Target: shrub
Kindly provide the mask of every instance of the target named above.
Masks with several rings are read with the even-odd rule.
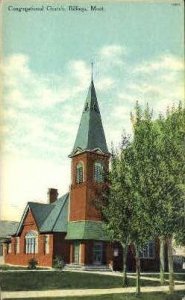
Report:
[[[38,264],[38,262],[35,258],[31,258],[28,263],[28,269],[36,269]]]
[[[64,268],[65,264],[65,263],[62,257],[58,256],[56,256],[53,261],[53,268],[60,269],[62,270]]]

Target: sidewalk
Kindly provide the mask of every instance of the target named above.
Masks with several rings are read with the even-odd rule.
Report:
[[[101,289],[93,289],[65,290],[58,290],[36,291],[26,291],[6,292],[2,292],[2,296],[1,296],[3,300],[9,298],[17,298],[15,299],[22,298],[32,298],[47,297],[52,299],[54,297],[61,297],[78,296],[98,295],[113,294],[122,293],[126,294],[127,293],[135,293],[135,287],[131,287],[127,288],[123,288]],[[169,288],[168,286],[163,286],[159,287],[143,287],[142,286],[141,291],[145,293],[150,292],[166,292],[170,289]],[[179,285],[175,286],[175,290],[178,291],[184,291],[185,293],[185,284],[181,285]]]

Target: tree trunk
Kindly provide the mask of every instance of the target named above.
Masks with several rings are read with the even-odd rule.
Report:
[[[127,270],[127,257],[128,245],[126,244],[122,244],[123,252],[123,287],[127,286],[128,285]]]
[[[136,253],[135,257],[136,263],[136,295],[140,295],[140,260],[139,253],[139,249],[136,245],[135,249]]]
[[[164,285],[165,280],[164,279],[164,272],[165,264],[164,251],[165,239],[162,235],[160,238],[160,281],[161,285]]]
[[[169,292],[172,294],[174,291],[174,277],[173,262],[173,256],[172,243],[172,239],[170,236],[167,241],[168,241],[168,261],[169,277]]]

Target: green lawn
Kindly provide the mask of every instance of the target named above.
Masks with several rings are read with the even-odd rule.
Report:
[[[0,265],[0,270],[18,270],[27,269],[27,267],[19,266],[14,266],[4,265]]]
[[[95,289],[114,288],[122,286],[122,277],[118,277],[109,275],[104,275],[85,273],[53,271],[38,271],[29,271],[23,272],[19,271],[11,272],[1,272],[0,274],[1,278],[0,278],[2,290],[7,291],[13,291],[36,290],[44,290],[51,289],[49,290],[58,289]],[[157,281],[141,280],[141,285],[146,286],[157,286],[161,284]],[[135,279],[128,279],[129,286],[135,286]]]
[[[168,295],[167,293],[149,293],[143,294],[139,297],[137,297],[134,295],[133,294],[129,295],[116,294],[108,295],[103,295],[99,296],[97,295],[93,296],[77,297],[68,297],[62,298],[60,297],[56,298],[52,298],[52,300],[97,300],[182,300],[183,296],[185,296],[185,292],[177,292],[172,295]],[[51,300],[51,298],[29,298],[29,300]],[[28,300],[28,298],[19,298],[19,300]],[[12,299],[10,300],[14,300],[16,299]]]
[[[26,270],[29,268],[26,266],[20,266],[6,265],[0,265],[0,270]],[[39,268],[39,270],[44,270],[42,269],[46,270],[49,268],[40,267],[42,268]]]

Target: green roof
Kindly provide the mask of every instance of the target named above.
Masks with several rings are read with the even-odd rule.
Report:
[[[67,230],[67,225],[68,211],[68,207],[69,193],[66,194],[53,203],[54,205],[53,209],[52,210],[42,225],[40,229],[41,232],[51,231],[54,232],[66,232]]]
[[[28,202],[28,206],[30,207],[32,213],[37,225],[39,230],[46,219],[50,213],[53,209],[54,208],[53,205],[49,204],[45,204],[32,202]]]
[[[66,240],[93,240],[106,241],[110,240],[105,229],[105,226],[103,222],[99,221],[76,221],[72,222],[69,222],[68,224]]]
[[[39,232],[43,233],[46,232],[67,232],[67,225],[68,211],[69,193],[67,193],[54,202],[50,204],[44,204],[32,202],[28,202],[28,204],[25,210],[20,223],[17,230],[16,234],[18,235],[22,229],[24,219],[27,213],[28,209],[30,209],[37,225]]]
[[[102,123],[101,116],[97,99],[94,84],[92,79],[89,89],[88,93],[83,112],[82,113],[81,119],[74,146],[72,153],[71,152],[70,156],[76,155],[74,154],[84,151],[90,150],[90,151],[94,150],[98,150],[98,149],[104,153],[109,154],[107,146],[103,127]]]

